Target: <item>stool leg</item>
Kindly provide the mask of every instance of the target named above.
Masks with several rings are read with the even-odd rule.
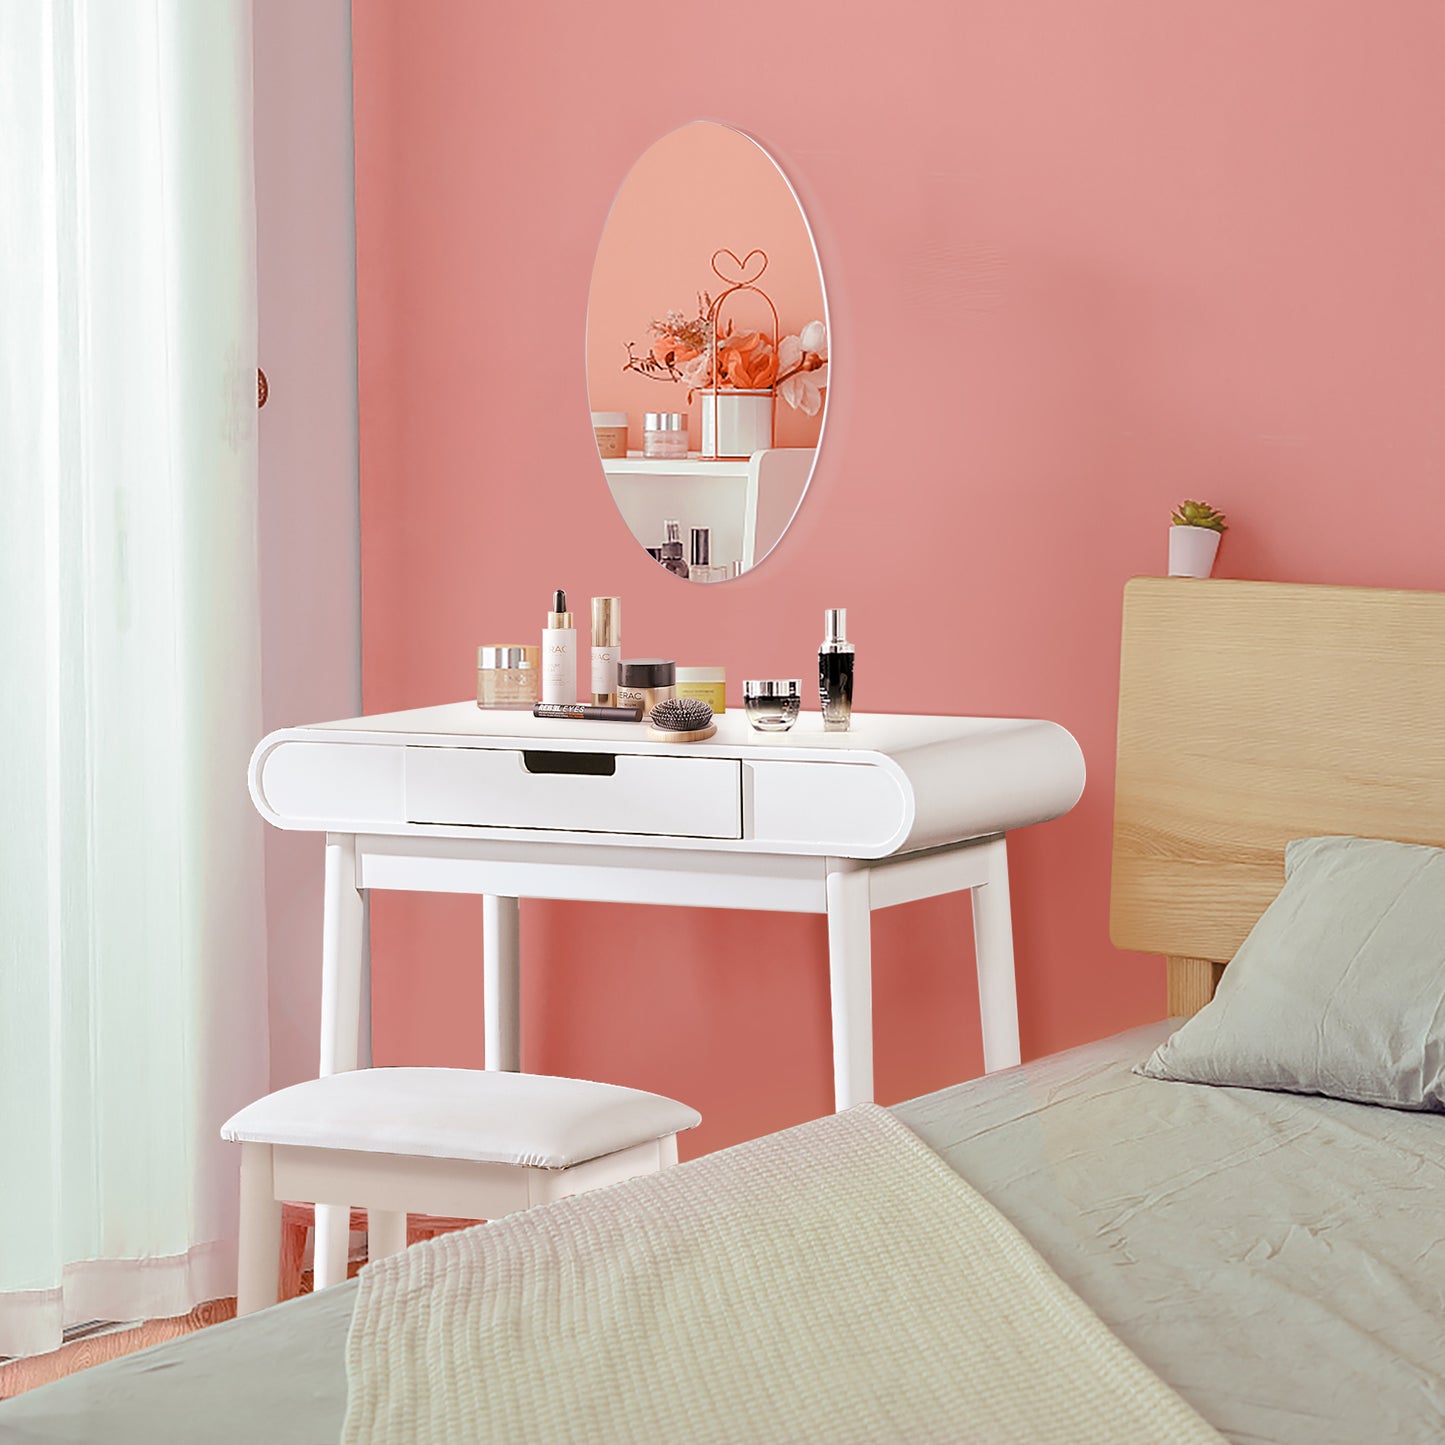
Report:
[[[367,1209],[368,1263],[373,1263],[380,1259],[402,1251],[407,1247],[407,1216],[405,1212]]]
[[[347,1206],[317,1205],[315,1213],[315,1228],[313,1258],[313,1286],[316,1291],[345,1281],[347,1277],[350,1235],[350,1211]]]
[[[678,1162],[678,1152],[677,1135],[673,1134],[659,1141],[659,1169],[675,1166]]]
[[[241,1164],[237,1313],[243,1315],[276,1303],[281,1235],[282,1205],[275,1197],[271,1145],[259,1143],[242,1143]]]

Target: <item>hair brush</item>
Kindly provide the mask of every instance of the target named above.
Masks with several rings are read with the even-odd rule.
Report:
[[[657,740],[671,742],[695,742],[704,740],[714,735],[716,730],[713,711],[705,701],[688,698],[675,698],[656,703],[651,712],[649,722],[649,736]]]

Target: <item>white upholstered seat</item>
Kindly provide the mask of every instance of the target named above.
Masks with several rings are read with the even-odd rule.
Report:
[[[480,1161],[561,1170],[617,1150],[692,1128],[701,1121],[698,1112],[672,1099],[617,1085],[549,1076],[439,1068],[376,1068],[340,1073],[285,1088],[243,1108],[222,1127],[222,1137],[229,1140]]]
[[[222,1137],[242,1144],[242,1169],[238,1314],[276,1302],[282,1200],[366,1207],[371,1259],[405,1248],[407,1213],[486,1219],[656,1170],[677,1162],[676,1134],[701,1122],[696,1110],[660,1095],[598,1082],[508,1072],[429,1068],[396,1068],[347,1071],[282,1089],[243,1108],[222,1126]]]

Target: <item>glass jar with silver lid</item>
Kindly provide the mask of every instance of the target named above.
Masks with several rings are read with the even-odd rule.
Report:
[[[479,645],[477,661],[477,703],[480,708],[530,710],[540,697],[540,647],[535,645],[511,644]]]
[[[688,420],[686,414],[649,412],[644,415],[643,453],[645,457],[674,460],[685,459],[688,455]]]
[[[800,714],[802,683],[800,679],[770,679],[766,680],[744,680],[744,705],[751,726],[756,730],[768,732],[780,732],[790,730]]]

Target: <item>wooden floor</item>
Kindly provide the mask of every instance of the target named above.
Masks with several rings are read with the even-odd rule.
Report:
[[[235,1296],[200,1304],[188,1314],[97,1333],[69,1342],[53,1352],[0,1362],[0,1401],[90,1367],[188,1334],[205,1327],[234,1319],[236,1312]],[[314,1282],[311,1270],[302,1273],[298,1293],[310,1293]],[[365,1261],[360,1255],[350,1262],[347,1275],[354,1276]]]
[[[87,1335],[46,1354],[30,1356],[0,1363],[0,1401],[86,1368],[236,1317],[236,1299],[230,1297],[199,1304],[190,1314]],[[283,1297],[312,1292],[312,1271],[300,1271],[311,1207],[287,1204],[287,1221],[293,1226],[288,1237],[283,1236]],[[473,1225],[475,1221],[452,1218],[412,1217],[408,1231],[409,1244]],[[353,1277],[365,1262],[365,1249],[353,1249],[347,1273]],[[353,1231],[365,1231],[365,1211],[356,1210],[352,1217]]]
[[[192,1332],[206,1326],[234,1318],[237,1301],[233,1297],[203,1303],[184,1316],[144,1322],[136,1326],[85,1336],[46,1354],[20,1358],[0,1365],[0,1401],[83,1369]]]

